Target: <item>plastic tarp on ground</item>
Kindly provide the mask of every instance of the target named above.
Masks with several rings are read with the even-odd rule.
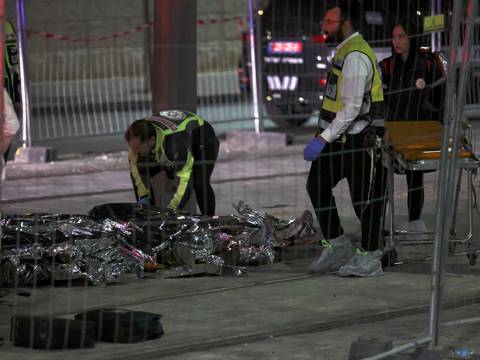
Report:
[[[5,285],[28,285],[54,281],[83,278],[98,286],[116,281],[125,272],[135,272],[139,278],[144,277],[144,271],[161,270],[165,277],[190,275],[203,273],[220,275],[226,271],[241,276],[245,271],[242,265],[269,263],[274,262],[277,250],[292,244],[295,239],[313,235],[312,216],[307,210],[296,219],[282,220],[265,213],[257,212],[241,201],[233,205],[239,215],[208,217],[160,209],[153,206],[142,207],[136,204],[105,204],[93,208],[88,215],[42,214],[14,215],[2,219],[2,250],[0,254],[0,282]]]

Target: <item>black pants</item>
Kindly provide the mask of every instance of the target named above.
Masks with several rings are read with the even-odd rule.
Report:
[[[3,155],[4,157],[5,165],[6,165],[8,158],[10,150],[12,146],[11,143]]]
[[[219,142],[211,125],[207,123],[202,126],[197,128],[192,131],[192,151],[194,159],[193,172],[193,187],[201,214],[212,216],[215,214],[215,209],[216,205],[215,194],[211,185],[211,176],[218,156],[219,146]]]
[[[408,203],[408,207],[409,221],[419,220],[423,208],[424,200],[424,193],[423,186],[424,188],[423,179],[423,171],[405,171],[407,181],[408,193],[408,197],[407,199]]]
[[[323,234],[326,239],[333,239],[345,233],[341,225],[334,196],[331,191],[341,179],[346,178],[348,183],[353,206],[356,214],[361,223],[362,237],[362,246],[364,250],[373,251],[379,248],[381,228],[386,198],[385,194],[387,171],[382,165],[373,148],[373,159],[364,143],[365,132],[354,135],[346,135],[346,141],[342,143],[338,141],[328,144],[318,159],[312,163],[307,182],[307,189]],[[372,163],[375,171],[372,172]]]

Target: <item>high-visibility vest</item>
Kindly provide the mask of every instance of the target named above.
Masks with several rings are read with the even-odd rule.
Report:
[[[176,133],[180,133],[204,125],[205,120],[196,114],[184,111],[172,110],[165,111],[162,111],[146,118],[145,120],[151,122],[154,126],[156,130],[156,143],[153,152],[155,156],[155,161],[166,165],[170,165],[172,160],[167,157],[165,153],[164,142],[165,136],[166,136]],[[191,122],[196,122],[195,126],[187,127]],[[186,136],[187,141],[191,140],[191,136]]]
[[[179,159],[184,164],[181,168],[177,170],[175,174],[179,179],[179,183],[176,191],[167,207],[173,209],[177,209],[186,193],[188,185],[191,179],[193,166],[195,160],[191,151],[190,152],[192,137],[190,132],[194,129],[204,125],[206,121],[196,114],[184,111],[172,110],[158,112],[144,120],[151,122],[155,129],[156,141],[155,145],[152,151],[154,161],[160,165],[167,166],[175,165],[176,160],[167,155],[172,152],[167,149],[168,145],[165,141],[165,137],[172,137],[172,142],[178,141],[177,136],[182,136],[182,144],[187,146],[187,155],[185,159]],[[137,157],[130,149],[129,156],[132,176],[138,197],[150,196],[150,191],[143,182],[138,171],[137,164]]]
[[[363,53],[370,59],[374,73],[372,86],[370,92],[364,93],[364,102],[370,102],[370,108],[368,112],[363,114],[359,114],[359,118],[371,120],[374,125],[382,125],[384,117],[384,102],[381,78],[375,55],[372,49],[360,34],[353,37],[337,51],[333,59],[333,65],[329,71],[320,114],[320,119],[329,123],[335,118],[337,112],[343,109],[342,95],[341,97],[343,78],[342,71],[345,58],[349,53],[357,51]]]

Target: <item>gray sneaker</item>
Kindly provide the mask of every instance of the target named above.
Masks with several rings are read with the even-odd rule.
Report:
[[[378,276],[383,274],[381,259],[383,254],[384,253],[380,250],[370,252],[364,251],[359,251],[344,265],[340,267],[338,271],[340,276],[345,277],[352,276],[361,277]]]
[[[325,240],[322,240],[323,252],[308,266],[308,273],[318,273],[322,274],[336,272],[342,266],[348,262],[354,255],[354,251],[351,242],[343,235],[329,241]]]

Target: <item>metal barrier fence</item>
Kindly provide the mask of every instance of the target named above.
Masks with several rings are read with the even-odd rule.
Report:
[[[63,14],[75,3],[85,19],[76,21],[59,17],[47,25],[34,16],[44,17],[51,0],[39,0],[27,4],[28,52],[28,68],[31,114],[32,142],[80,137],[121,134],[131,121],[149,114],[151,108],[148,75],[145,40],[150,22],[142,14],[142,4],[136,0],[122,0],[133,15],[119,19],[112,13],[112,19],[102,20],[93,4],[99,1],[88,1],[89,5],[72,1],[62,7]],[[319,109],[332,52],[324,43],[325,38],[317,37],[324,8],[320,1],[315,2],[319,7],[300,8],[302,2],[271,0],[268,4],[296,4],[289,9],[255,9],[255,20],[257,59],[249,59],[253,39],[246,36],[248,5],[246,1],[232,13],[219,12],[204,18],[199,16],[198,33],[198,96],[199,113],[216,125],[253,121],[251,83],[252,65],[259,69],[260,111],[277,125],[294,126],[307,122]],[[459,209],[461,229],[466,229],[467,210],[478,211],[475,189],[479,186],[471,178],[458,180],[459,198],[455,199],[455,163],[447,158],[448,146],[455,148],[459,133],[458,126],[463,115],[472,120],[480,118],[480,41],[477,23],[472,31],[473,37],[465,37],[459,42],[450,43],[451,28],[462,29],[459,19],[465,16],[466,7],[463,3],[454,9],[447,3],[445,10],[448,27],[442,34],[440,48],[449,54],[450,70],[460,80],[450,83],[447,117],[452,129],[445,130],[446,139],[454,138],[453,145],[444,140],[438,188],[426,187],[428,202],[434,210],[428,214],[430,223],[436,222],[435,252],[422,248],[421,252],[428,260],[403,267],[404,276],[412,274],[413,284],[392,281],[393,286],[405,286],[405,294],[414,286],[422,298],[413,306],[392,310],[386,300],[393,294],[385,294],[384,313],[377,314],[378,321],[387,319],[390,311],[398,316],[424,313],[430,297],[430,327],[428,336],[415,341],[406,327],[394,334],[398,343],[407,343],[374,358],[379,359],[429,342],[432,348],[439,344],[442,297],[446,284],[452,284],[443,316],[448,315],[465,303],[469,305],[479,303],[478,295],[456,299],[456,286],[474,286],[461,277],[478,275],[473,268],[457,261],[450,266],[455,275],[449,278],[445,276],[446,262],[445,255],[450,230],[449,225],[455,222],[452,208]],[[364,1],[366,17],[365,36],[371,36],[378,57],[389,56],[390,28],[396,17],[403,13],[405,1],[398,0],[395,7],[391,1],[379,10],[377,1]],[[250,187],[254,197],[267,196],[270,189],[276,189],[279,202],[288,192],[299,191],[291,197],[303,205],[304,186],[278,188],[268,177],[261,189]],[[295,24],[307,22],[308,34],[284,33],[277,38],[274,27],[285,18]],[[298,169],[299,156],[273,164],[253,158],[254,166],[291,168]],[[420,8],[410,14],[417,22],[427,9],[424,2],[413,2]],[[301,335],[312,329],[323,329],[318,321],[298,330]],[[244,196],[235,184],[224,190],[224,194]],[[472,61],[461,60],[462,46],[471,49]],[[85,309],[94,306],[93,299],[82,293]],[[61,315],[71,310],[64,303],[62,309],[49,312]],[[431,186],[437,179],[437,174],[425,174]],[[245,176],[246,181],[261,183],[256,173],[251,177]],[[352,296],[358,284],[349,283],[353,288],[345,293],[345,297]],[[478,129],[474,129],[473,148],[478,146]],[[424,281],[431,266],[433,281]],[[332,323],[345,325],[349,320],[336,319]],[[454,320],[450,325],[466,323],[462,320]],[[362,302],[374,301],[363,294]],[[224,171],[234,173],[242,166]],[[356,318],[361,325],[369,320]],[[344,194],[348,193],[347,187],[341,187]],[[99,285],[106,279],[95,279]],[[289,331],[282,330],[277,333],[285,335]],[[247,336],[240,339],[246,342],[251,338]],[[206,292],[224,291],[215,288]],[[170,298],[176,301],[184,295]],[[268,280],[269,285],[278,280]],[[415,259],[413,250],[409,255]]]
[[[122,132],[130,122],[151,112],[151,93],[148,85],[149,71],[147,52],[152,50],[146,39],[151,39],[151,12],[152,2],[125,1],[118,8],[128,8],[130,16],[115,10],[104,20],[93,10],[111,11],[108,1],[61,4],[55,1],[43,1],[35,3],[25,3],[25,25],[28,36],[26,43],[26,53],[30,95],[31,121],[31,136],[33,142],[84,136],[117,134]],[[244,25],[245,12],[239,14],[239,6],[231,3],[230,12],[218,10],[216,14],[209,14],[200,4],[198,24],[198,94],[200,106],[222,105],[226,101],[243,102],[238,83],[237,65],[241,56],[241,35]],[[44,23],[39,17],[45,16],[50,6],[72,7],[79,16],[64,19],[56,12],[50,15],[54,20]],[[246,110],[242,110],[236,121],[243,121],[247,117]]]
[[[116,134],[122,131],[134,119],[150,112],[150,93],[148,83],[149,70],[146,58],[146,39],[150,39],[150,15],[142,15],[145,5],[140,2],[125,1],[132,13],[138,15],[115,17],[105,20],[81,18],[64,21],[59,18],[47,23],[39,21],[36,17],[44,12],[42,2],[26,4],[27,50],[29,88],[31,95],[31,134],[33,141],[60,139],[82,136]],[[248,31],[248,4],[244,3],[230,13],[220,12],[198,20],[198,78],[197,82],[199,111],[213,122],[230,123],[230,126],[252,119],[250,86],[251,88]],[[269,34],[282,17],[274,11],[267,11],[261,16],[256,15],[256,26],[261,28],[257,37],[259,81],[262,98],[259,102],[261,114],[281,126],[301,125],[319,110],[328,62],[329,52],[318,42],[320,4],[318,8],[298,16],[309,25],[301,43],[305,51],[296,58],[303,64],[285,64],[281,70],[269,48]],[[367,37],[374,46],[379,60],[391,54],[386,30],[389,26],[389,17],[368,7],[368,2],[366,8],[369,13],[366,29]],[[466,102],[466,114],[472,118],[479,117],[478,66],[472,65],[473,78],[468,87]],[[226,114],[212,117],[211,106],[221,106],[233,103],[238,105],[233,116]],[[478,46],[474,46],[474,65],[479,62]],[[75,5],[87,15],[89,5]]]

